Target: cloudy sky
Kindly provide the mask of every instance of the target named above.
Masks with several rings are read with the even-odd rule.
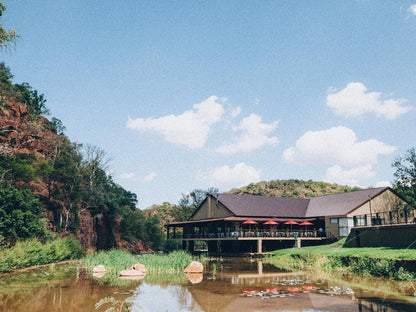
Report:
[[[109,170],[118,184],[138,194],[140,208],[167,201],[176,203],[182,194],[197,188],[217,187],[222,191],[260,181],[293,178],[332,182],[363,187],[388,185],[393,179],[392,161],[416,144],[416,1],[347,0],[343,1],[180,1],[4,0],[7,10],[1,20],[3,26],[17,29],[21,35],[14,50],[2,52],[1,57],[14,73],[16,83],[27,82],[46,96],[52,116],[61,119],[71,140],[102,148],[110,158]]]

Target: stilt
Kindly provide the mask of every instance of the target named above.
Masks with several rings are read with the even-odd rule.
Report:
[[[260,237],[257,242],[257,253],[262,253],[262,240]]]

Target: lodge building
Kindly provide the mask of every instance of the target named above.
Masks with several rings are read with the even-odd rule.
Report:
[[[308,198],[292,198],[210,193],[189,219],[188,221],[167,224],[167,239],[182,242],[182,248],[193,251],[195,241],[206,241],[210,253],[222,252],[227,253],[260,252],[295,246],[302,246],[327,243],[347,236],[353,227],[414,222],[414,217],[402,209],[406,204],[389,186],[370,189]]]

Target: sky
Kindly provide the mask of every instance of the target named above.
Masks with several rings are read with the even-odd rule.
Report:
[[[177,203],[181,196],[197,188],[216,187],[222,192],[254,182],[282,179],[304,179],[364,187],[386,186],[394,181],[392,162],[416,144],[416,1],[387,0],[303,1],[245,1],[182,1],[2,0],[7,9],[0,21],[5,28],[17,30],[21,35],[13,49],[0,52],[1,59],[12,71],[15,83],[27,82],[46,97],[51,117],[59,118],[66,127],[65,134],[74,142],[93,145],[105,151],[109,161],[107,169],[117,183],[138,196],[140,210],[164,202]]]

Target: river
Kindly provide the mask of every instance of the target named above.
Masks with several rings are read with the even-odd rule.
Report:
[[[416,311],[415,283],[361,278],[339,281],[315,274],[286,272],[264,263],[260,259],[238,258],[211,258],[206,265],[206,271],[203,276],[193,275],[189,279],[182,273],[155,275],[149,274],[139,281],[122,281],[120,286],[102,285],[99,279],[90,279],[77,264],[52,265],[25,272],[0,276],[0,311],[26,312],[31,311],[143,311],[155,312],[160,311],[201,311],[205,312],[224,311],[301,311],[305,312],[320,311],[380,311],[387,312]]]

